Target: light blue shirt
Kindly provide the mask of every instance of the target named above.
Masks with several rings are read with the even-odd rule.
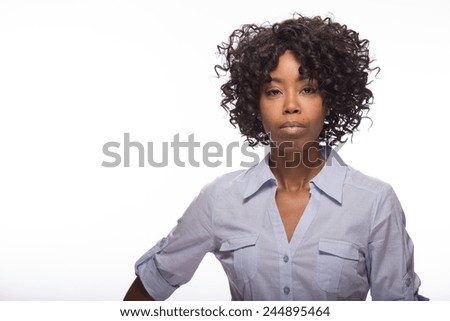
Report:
[[[398,199],[391,186],[377,179],[365,175],[345,164],[339,156],[333,151],[322,169],[310,182],[310,199],[289,243],[276,204],[275,197],[277,182],[268,165],[268,156],[254,167],[223,175],[204,187],[190,205],[173,230],[138,260],[136,264],[136,273],[154,300],[165,300],[181,285],[189,281],[206,253],[212,252],[221,263],[228,278],[232,300],[365,300],[370,289],[373,300],[418,300],[424,298],[418,295],[420,280],[414,271],[413,256],[413,244],[405,229],[405,217]]]

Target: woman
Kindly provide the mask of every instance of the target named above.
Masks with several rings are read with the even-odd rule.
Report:
[[[164,300],[179,286],[189,281],[205,254],[212,251],[219,260],[228,276],[232,300],[365,300],[370,289],[373,300],[418,300],[423,298],[418,293],[420,281],[413,268],[413,245],[406,231],[402,208],[393,190],[388,184],[367,176],[346,165],[332,148],[354,132],[372,101],[372,92],[367,88],[369,73],[379,68],[371,68],[367,40],[360,39],[357,33],[327,18],[298,16],[274,25],[245,25],[231,34],[229,41],[218,47],[225,58],[224,64],[216,66],[216,71],[229,73],[229,80],[221,87],[224,97],[221,105],[229,112],[231,124],[238,126],[250,145],[270,144],[270,152],[263,161],[254,167],[224,175],[205,186],[180,219],[174,229],[136,263],[136,279],[126,295],[125,300],[153,299]]]

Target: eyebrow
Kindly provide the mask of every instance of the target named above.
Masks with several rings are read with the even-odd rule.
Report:
[[[284,81],[280,78],[276,77],[270,77],[270,75],[266,81],[266,83],[274,82],[281,83]],[[309,77],[305,75],[300,75],[297,80],[299,81],[308,80],[312,81],[313,79],[313,77]]]

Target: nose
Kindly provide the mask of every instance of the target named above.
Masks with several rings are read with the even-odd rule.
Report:
[[[298,98],[296,94],[294,93],[290,93],[286,95],[283,113],[288,114],[292,114],[301,113],[300,104],[297,98]]]

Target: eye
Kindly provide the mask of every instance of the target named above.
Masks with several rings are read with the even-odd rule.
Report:
[[[265,91],[265,94],[268,96],[273,96],[280,95],[281,93],[281,91],[277,89],[269,89]]]
[[[302,89],[301,93],[308,94],[306,95],[315,94],[317,92],[317,88],[316,88],[312,86],[307,86]]]

